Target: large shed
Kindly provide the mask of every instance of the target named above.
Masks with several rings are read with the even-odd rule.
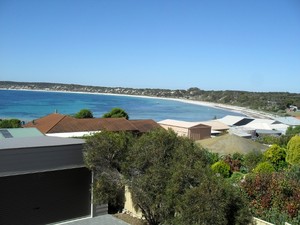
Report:
[[[198,122],[190,122],[174,120],[167,119],[162,121],[158,122],[163,128],[168,129],[172,129],[180,136],[184,136],[189,138],[193,140],[200,140],[208,138],[212,137],[211,136],[211,126],[206,125]]]
[[[0,153],[0,224],[22,225],[46,224],[78,218],[85,217],[90,217],[94,214],[91,202],[91,191],[92,173],[84,166],[82,150],[84,141],[80,139],[60,138],[56,137],[38,136],[34,137],[14,138],[6,138],[1,140]],[[102,212],[107,213],[107,206]]]

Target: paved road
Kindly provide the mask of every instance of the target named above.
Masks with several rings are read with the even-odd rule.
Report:
[[[60,224],[65,225],[129,225],[129,224],[111,215],[107,214],[107,215],[98,216],[98,217],[82,219],[75,221],[63,223]]]

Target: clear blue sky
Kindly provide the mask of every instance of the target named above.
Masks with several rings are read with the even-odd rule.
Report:
[[[300,0],[180,0],[64,0],[0,0],[0,80],[71,83],[89,85],[118,87],[186,89],[190,87],[198,87],[205,90],[285,91],[300,93]]]

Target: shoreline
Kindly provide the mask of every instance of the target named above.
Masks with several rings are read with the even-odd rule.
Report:
[[[83,94],[101,95],[120,96],[128,97],[143,98],[159,99],[166,100],[178,101],[184,103],[197,105],[226,110],[242,114],[246,116],[247,117],[253,118],[270,119],[274,119],[275,116],[270,113],[249,109],[244,107],[228,105],[219,103],[210,102],[194,100],[175,98],[159,97],[153,96],[133,95],[125,94],[105,93],[101,93],[74,91],[51,90],[35,89],[16,89],[0,88],[0,90],[5,90],[26,91],[30,91],[47,92],[62,93]]]

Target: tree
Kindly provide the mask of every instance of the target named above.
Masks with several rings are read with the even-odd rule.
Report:
[[[171,130],[167,131],[163,130],[155,130],[144,135],[135,142],[129,157],[131,164],[128,168],[129,187],[132,192],[133,200],[142,211],[145,218],[151,225],[160,224],[235,224],[241,217],[246,219],[240,224],[249,224],[251,218],[250,214],[247,210],[247,201],[240,196],[238,192],[230,193],[231,187],[227,188],[225,181],[221,178],[213,175],[207,164],[211,161],[207,157],[207,153],[201,149],[192,141],[186,138],[179,137]],[[195,209],[201,209],[202,211],[195,211]],[[218,217],[216,220],[216,213]]]
[[[18,119],[3,119],[5,120],[0,120],[0,128],[20,128],[21,126],[21,121]]]
[[[120,203],[120,198],[119,193],[123,191],[124,186],[124,182],[122,176],[122,168],[124,159],[127,158],[128,148],[131,144],[133,136],[129,133],[121,132],[115,133],[113,132],[103,131],[92,136],[88,136],[86,140],[86,144],[84,146],[84,160],[87,167],[94,172],[94,184],[93,188],[94,202],[100,204],[104,203],[108,203],[110,208],[118,210],[122,205],[122,200]]]
[[[79,119],[86,118],[93,118],[93,113],[88,109],[81,109],[80,111],[76,113],[74,117]]]
[[[205,152],[192,141],[186,138],[177,136],[173,130],[155,129],[136,138],[128,138],[126,134],[120,133],[103,132],[87,139],[84,154],[86,165],[95,173],[94,198],[94,202],[101,203],[107,201],[112,202],[119,199],[115,198],[125,183],[131,192],[132,198],[135,205],[140,208],[145,218],[150,225],[165,224],[186,224],[185,215],[190,215],[191,224],[209,224],[210,221],[216,221],[215,225],[232,224],[249,224],[251,216],[248,210],[247,200],[243,199],[238,190],[234,191],[236,187],[227,186],[223,178],[213,175],[209,165],[210,160]],[[191,209],[195,209],[200,206],[203,213],[198,215]],[[218,211],[218,220],[215,219],[216,215]],[[196,205],[202,201],[201,206]],[[244,218],[244,222],[241,222],[241,218]]]
[[[286,161],[291,164],[294,165],[300,165],[300,136],[297,135],[297,136],[292,137],[288,143],[286,153]]]
[[[129,118],[129,116],[126,111],[120,108],[114,108],[109,112],[104,114],[103,117],[104,118],[124,118],[128,120]]]

